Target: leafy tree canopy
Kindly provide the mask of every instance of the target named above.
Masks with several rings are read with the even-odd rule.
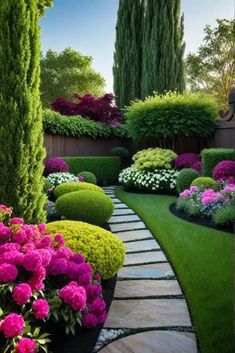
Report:
[[[235,77],[235,20],[217,19],[217,25],[213,29],[209,24],[204,28],[205,36],[202,44],[198,49],[196,53],[191,53],[187,56],[186,60],[187,80],[189,88],[195,91],[203,91],[214,95],[218,101],[221,108],[227,107],[227,98],[229,89]]]
[[[64,98],[69,99],[73,94],[78,92],[81,96],[87,93],[93,94],[95,96],[101,96],[104,92],[104,88],[105,82],[104,78],[91,67],[92,63],[92,58],[88,56],[85,56],[78,52],[70,48],[68,48],[59,53],[51,50],[48,51],[41,61],[41,82],[42,102],[44,107],[48,107],[58,98]]]
[[[41,16],[45,15],[44,14],[44,11],[46,7],[52,7],[53,5],[53,0],[38,0],[38,8]]]

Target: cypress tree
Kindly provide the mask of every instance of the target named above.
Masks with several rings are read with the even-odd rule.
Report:
[[[43,184],[42,177],[44,152],[43,143],[42,119],[39,86],[40,82],[40,38],[39,21],[38,0],[0,0],[0,80],[1,84],[0,93],[0,202],[13,207],[15,215],[24,217],[26,222],[38,223],[45,220],[44,206],[45,200],[42,190]]]
[[[117,97],[117,105],[121,108],[129,104],[131,100],[141,97],[141,74],[142,52],[142,32],[143,10],[143,0],[120,0],[119,4],[117,25],[116,28],[116,37],[113,69],[114,83],[114,92]]]
[[[183,40],[184,33],[183,16],[181,16],[181,4],[180,0],[146,0],[144,27],[143,50],[143,66],[142,75],[141,94],[142,98],[153,94],[153,91],[157,92],[161,94],[167,91],[177,91],[181,92],[185,89],[183,56],[185,48],[185,44]]]

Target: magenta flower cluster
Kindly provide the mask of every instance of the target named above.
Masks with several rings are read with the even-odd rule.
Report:
[[[225,199],[224,195],[222,193],[214,191],[213,189],[207,189],[201,193],[201,202],[203,206],[214,203],[218,201],[224,201]]]
[[[89,94],[82,96],[78,94],[73,95],[74,102],[70,102],[63,98],[58,98],[52,105],[52,110],[56,111],[63,115],[69,116],[78,115],[96,121],[115,126],[121,124],[121,114],[114,102],[115,96],[111,94],[106,94],[101,97],[97,98]]]
[[[223,181],[227,181],[231,182],[231,177],[235,182],[235,161],[225,160],[223,160],[216,165],[213,171],[213,179]]]
[[[199,155],[198,155],[194,153],[186,153],[179,155],[175,160],[175,169],[191,168],[194,169],[199,172],[201,171],[201,161]]]
[[[196,186],[191,186],[190,189],[187,189],[180,193],[180,197],[185,198],[187,198],[191,196],[196,192],[198,191],[198,187]]]
[[[106,306],[102,296],[102,289],[100,283],[95,279],[100,279],[98,275],[93,281],[92,268],[90,264],[85,262],[83,255],[73,253],[70,249],[65,246],[65,242],[63,237],[60,233],[52,237],[48,234],[44,224],[36,225],[29,225],[25,224],[23,219],[19,218],[12,218],[7,225],[0,222],[0,289],[2,284],[6,285],[0,290],[0,300],[2,303],[1,296],[6,294],[3,290],[8,285],[13,287],[12,295],[8,294],[9,308],[2,308],[7,311],[13,311],[0,322],[0,330],[6,338],[12,338],[23,334],[25,325],[24,316],[26,311],[33,321],[42,320],[47,320],[50,312],[54,310],[50,303],[50,293],[55,281],[57,284],[53,292],[61,303],[60,311],[67,306],[75,313],[79,311],[81,315],[84,326],[93,327],[100,323],[104,322],[106,318]],[[34,352],[35,348],[35,342],[27,337],[23,337],[15,348],[16,352],[20,353],[29,352]],[[58,287],[59,277],[63,276],[63,286]],[[46,289],[49,283],[50,290]]]
[[[60,172],[67,172],[69,171],[69,167],[67,163],[62,159],[58,157],[54,157],[47,160],[46,159],[44,171],[44,175],[47,176],[50,174]]]

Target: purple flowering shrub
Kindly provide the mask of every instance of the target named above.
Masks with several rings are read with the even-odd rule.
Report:
[[[121,121],[121,114],[118,108],[114,103],[115,97],[113,94],[109,93],[110,94],[105,94],[101,97],[97,98],[89,94],[82,96],[78,94],[73,94],[73,103],[63,98],[58,98],[51,106],[53,111],[59,112],[61,114],[67,116],[72,116],[79,115],[83,117],[88,118],[95,121],[115,126],[120,125]]]
[[[175,162],[175,169],[191,168],[194,169],[199,172],[201,171],[201,163],[200,156],[194,153],[183,153],[176,158],[174,164]]]
[[[229,182],[235,181],[235,162],[233,161],[227,160],[223,160],[216,165],[213,171],[213,177],[215,180],[226,181],[229,179]]]
[[[91,264],[85,262],[83,255],[75,253],[66,246],[62,234],[57,234],[52,237],[48,232],[45,224],[35,225],[25,224],[22,218],[11,218],[12,209],[0,204],[0,303],[2,311],[0,315],[0,337],[6,342],[3,351],[21,353],[34,353],[46,349],[45,345],[49,342],[48,334],[39,332],[44,328],[42,324],[50,320],[63,323],[66,333],[75,333],[75,328],[78,323],[86,327],[93,327],[105,321],[106,317],[106,305],[102,297],[102,288],[100,284],[100,276],[96,274],[93,279]]]
[[[44,175],[47,176],[53,173],[66,172],[68,172],[69,171],[69,167],[67,163],[62,159],[58,157],[54,157],[45,161]]]

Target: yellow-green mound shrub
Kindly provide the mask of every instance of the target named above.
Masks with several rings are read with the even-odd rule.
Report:
[[[58,221],[47,224],[48,231],[53,235],[57,233],[63,234],[67,246],[71,248],[74,252],[83,254],[85,258],[92,266],[94,273],[99,273],[102,277],[104,279],[112,278],[123,265],[125,257],[125,250],[122,241],[116,236],[110,232],[99,227],[82,222],[70,221]]]
[[[138,152],[133,156],[133,160],[135,163],[134,165],[136,169],[140,170],[151,169],[153,170],[158,169],[171,169],[172,167],[173,162],[177,156],[177,154],[173,151],[168,149],[154,148],[149,148]]]
[[[81,191],[70,192],[65,194],[58,198],[55,204],[55,208],[58,213],[63,217],[69,220],[81,221],[97,225],[103,225],[112,216],[114,209],[114,205],[112,199],[103,193],[94,191],[85,190]]]
[[[191,186],[197,186],[202,190],[208,189],[212,189],[216,190],[217,188],[217,184],[215,180],[210,177],[200,177],[195,179],[194,179],[191,184]]]
[[[100,187],[96,185],[90,183],[84,182],[72,182],[68,183],[64,183],[59,185],[55,188],[54,194],[56,199],[57,199],[63,195],[69,193],[77,191],[86,190],[96,191],[104,193],[103,189]]]

